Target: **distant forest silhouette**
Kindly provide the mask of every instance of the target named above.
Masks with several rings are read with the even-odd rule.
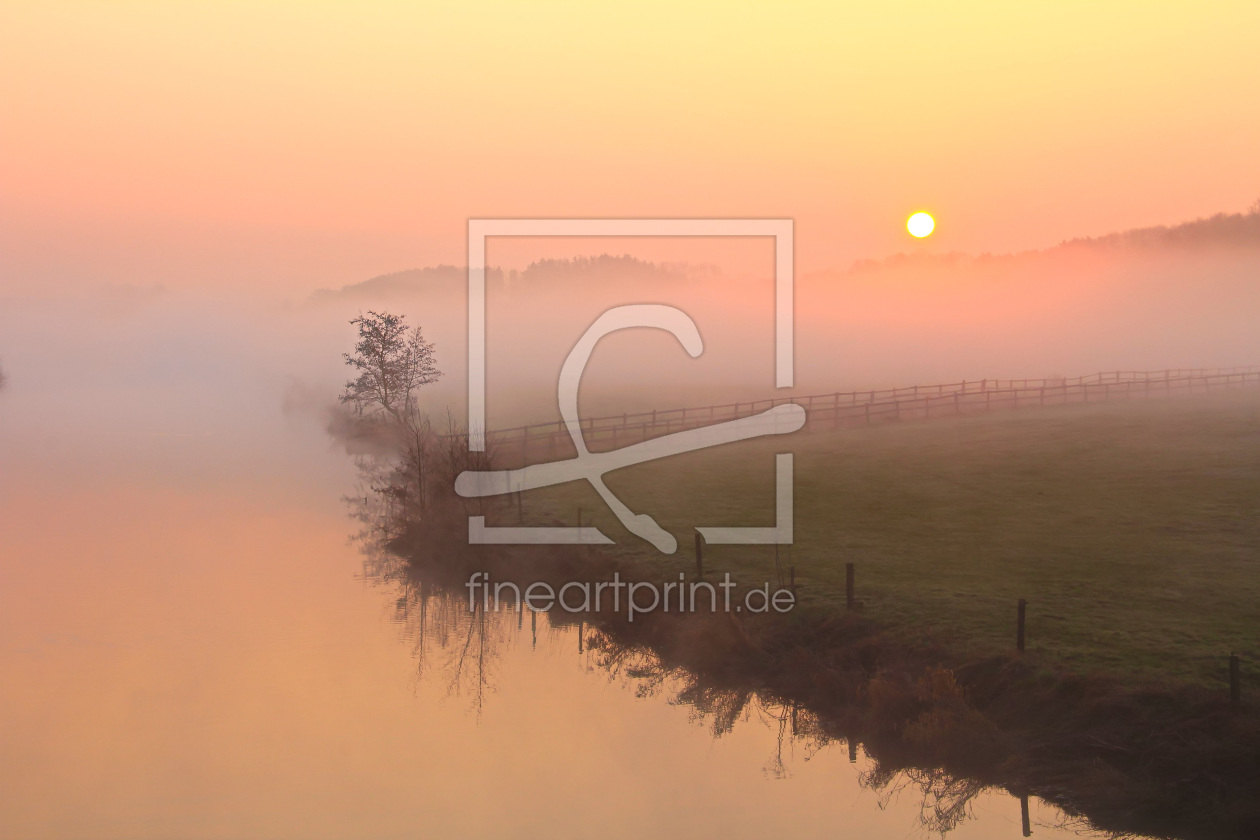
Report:
[[[857,260],[846,270],[817,272],[818,275],[862,274],[878,270],[916,265],[954,265],[1014,262],[1059,254],[1131,251],[1136,254],[1169,250],[1260,249],[1260,199],[1244,213],[1221,213],[1175,225],[1140,228],[1094,237],[1072,238],[1050,248],[1017,253],[972,255],[959,252],[940,254],[897,254],[880,259]],[[651,262],[628,255],[604,255],[540,259],[522,270],[488,267],[485,274],[488,288],[510,288],[519,284],[538,285],[580,282],[597,276],[601,281],[628,280],[639,282],[672,282],[721,276],[717,266]],[[462,289],[467,275],[463,266],[443,265],[394,272],[335,289],[321,289],[310,297],[315,302],[349,298],[389,296],[441,288]]]
[[[676,282],[697,274],[714,274],[717,268],[709,266],[693,266],[683,263],[657,263],[626,255],[601,255],[570,258],[551,258],[534,261],[523,270],[486,267],[486,282],[489,289],[511,287],[521,284],[533,285],[580,282],[597,276],[601,280],[630,280],[638,282]],[[417,269],[410,269],[378,276],[362,282],[348,285],[336,290],[320,290],[311,295],[314,301],[351,297],[384,295],[413,292],[440,286],[450,287],[455,283],[461,289],[466,279],[466,268],[450,265],[439,265]]]
[[[1059,247],[1140,247],[1231,246],[1260,247],[1260,200],[1256,200],[1246,213],[1222,213],[1172,226],[1156,226],[1115,233],[1100,237],[1077,238],[1063,242]]]

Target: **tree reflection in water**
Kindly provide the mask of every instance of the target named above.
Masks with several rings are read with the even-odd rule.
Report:
[[[514,604],[503,604],[498,611],[469,605],[463,567],[446,569],[432,558],[406,560],[391,548],[407,530],[406,500],[390,489],[394,468],[380,458],[360,457],[360,485],[345,500],[359,529],[352,537],[363,555],[363,578],[394,593],[393,617],[401,626],[417,663],[416,680],[442,680],[449,696],[467,698],[478,717],[494,688],[495,668],[503,653],[529,633],[535,646],[539,631],[551,638],[570,637],[569,628]],[[603,626],[572,622],[579,636],[577,647],[588,670],[599,671],[640,698],[662,698],[668,703],[689,708],[692,721],[705,726],[716,739],[731,733],[737,724],[758,721],[775,733],[775,747],[761,769],[769,778],[790,778],[789,760],[799,748],[805,761],[841,742],[849,743],[850,761],[858,761],[858,749],[834,725],[795,703],[749,685],[720,683],[712,677],[664,661],[647,645],[622,639],[615,618],[603,618]],[[937,769],[887,764],[863,751],[859,785],[875,793],[881,810],[910,792],[920,796],[918,820],[923,830],[943,837],[974,818],[973,806],[978,796],[1002,787]],[[1051,827],[1089,835],[1119,838],[1124,834],[1101,834],[1082,818],[1062,814]]]

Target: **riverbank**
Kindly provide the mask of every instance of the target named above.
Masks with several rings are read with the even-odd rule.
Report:
[[[1110,831],[1190,838],[1244,836],[1260,819],[1260,715],[1252,701],[1231,707],[1225,676],[1228,652],[1254,648],[1257,525],[1247,512],[1260,495],[1260,400],[1253,391],[1203,399],[1053,408],[991,418],[966,418],[810,435],[792,441],[797,458],[796,544],[775,559],[770,548],[708,547],[703,562],[708,581],[729,573],[744,585],[796,583],[801,604],[788,615],[668,614],[550,613],[554,622],[582,622],[594,644],[616,661],[627,651],[650,652],[664,669],[682,670],[706,690],[738,697],[758,692],[808,709],[824,737],[858,741],[885,768],[919,768],[1041,797]],[[577,514],[618,540],[613,547],[468,547],[465,503],[453,499],[429,509],[422,523],[394,523],[392,549],[411,560],[415,573],[468,604],[466,583],[475,571],[517,585],[627,579],[659,584],[697,574],[687,541],[677,556],[660,556],[617,528],[611,515],[577,485],[533,493],[520,506],[501,500],[477,507],[491,524],[576,524]],[[636,510],[647,510],[675,534],[695,524],[766,524],[774,503],[761,461],[772,462],[773,445],[745,444],[738,456],[715,449],[609,476],[609,485]],[[1027,652],[1014,652],[1015,601],[1030,599]],[[857,609],[845,609],[844,563],[856,563]]]
[[[755,693],[802,709],[802,725],[815,727],[820,738],[860,743],[885,774],[912,768],[931,779],[973,780],[972,789],[995,786],[1048,801],[1106,831],[1186,839],[1246,837],[1260,818],[1260,804],[1252,795],[1260,781],[1260,715],[1252,702],[1232,709],[1227,700],[1194,686],[1171,687],[1065,672],[1036,654],[973,657],[938,644],[908,645],[899,632],[859,615],[837,615],[809,607],[784,615],[749,616],[723,612],[651,613],[627,622],[625,613],[548,613],[552,623],[581,623],[587,646],[598,650],[610,667],[634,654],[645,654],[660,672],[687,673],[693,696],[708,697],[710,706],[739,704]],[[520,586],[543,580],[557,589],[567,582],[642,578],[614,556],[584,547],[472,547],[435,539],[429,529],[417,529],[394,540],[393,550],[411,559],[411,573],[469,609],[468,579],[476,572]],[[500,608],[517,609],[508,599]]]

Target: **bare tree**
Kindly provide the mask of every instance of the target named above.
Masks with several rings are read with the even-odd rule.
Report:
[[[358,376],[347,383],[340,397],[341,402],[353,404],[358,413],[381,414],[402,425],[407,425],[407,418],[415,413],[416,390],[435,381],[442,375],[435,365],[433,344],[425,341],[419,327],[408,327],[404,316],[370,311],[350,321],[358,327],[359,339],[352,354],[344,354],[345,363],[358,371]]]

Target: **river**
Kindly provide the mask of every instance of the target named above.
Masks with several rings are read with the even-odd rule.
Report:
[[[653,687],[600,667],[599,651],[579,650],[578,629],[504,615],[495,618],[493,663],[457,674],[461,636],[443,648],[431,609],[425,634],[393,583],[378,579],[343,498],[356,492],[353,463],[312,424],[294,423],[277,410],[256,412],[235,426],[178,409],[123,412],[103,424],[42,421],[37,397],[10,392],[0,490],[0,835],[17,838],[616,837],[666,836],[899,838],[929,835],[922,791],[904,776],[874,788],[864,752],[794,734],[785,709],[754,701],[716,738],[713,718],[678,700],[675,677]],[[992,789],[970,799],[952,838],[1008,838],[1022,835],[1020,800]],[[1032,831],[1039,837],[1076,836],[1063,815],[1032,799]]]
[[[819,738],[791,710],[759,698],[731,708],[700,709],[676,673],[653,681],[612,669],[579,629],[506,613],[491,617],[470,654],[467,612],[456,602],[404,593],[380,573],[383,558],[361,539],[346,498],[361,493],[354,463],[309,416],[280,410],[293,359],[334,359],[340,335],[312,326],[319,340],[281,344],[259,364],[256,344],[240,348],[238,322],[221,313],[211,328],[185,312],[177,328],[150,311],[48,341],[60,315],[54,306],[2,312],[10,384],[0,398],[0,836],[17,838],[276,838],[764,836],[886,838],[933,836],[940,806],[953,839],[1022,837],[1020,799],[961,780],[937,781],[938,800],[907,775],[881,777],[860,746]],[[1078,837],[1082,826],[1033,797],[1027,805],[1034,837]]]

